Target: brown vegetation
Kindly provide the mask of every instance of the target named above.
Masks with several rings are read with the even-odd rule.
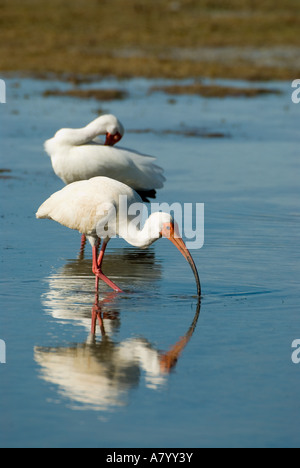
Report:
[[[212,98],[215,97],[219,98],[230,97],[244,97],[249,98],[264,94],[280,94],[280,91],[263,88],[250,88],[225,86],[213,85],[204,85],[199,83],[195,83],[190,85],[174,85],[168,86],[152,87],[150,91],[153,92],[161,91],[168,94],[175,95],[198,95],[204,97]]]
[[[203,76],[260,79],[286,79],[300,75],[300,65],[292,58],[288,61],[285,52],[292,48],[298,51],[300,25],[299,0],[85,0],[53,0],[47,3],[40,0],[0,0],[0,71],[17,71],[67,73],[80,74],[115,75],[121,77],[143,76],[152,77],[171,77],[178,78]],[[255,51],[268,48],[271,56],[275,48],[280,48],[282,57],[269,63],[256,60]],[[202,57],[202,52],[208,49],[219,48],[219,54],[215,57]],[[235,58],[227,51],[233,46],[240,52]],[[245,48],[253,48],[253,59],[243,52]],[[199,54],[193,59],[184,51],[195,51]]]
[[[105,101],[120,100],[127,98],[127,92],[125,91],[113,89],[90,89],[86,90],[80,89],[73,89],[68,91],[54,90],[48,90],[44,92],[44,97],[53,96],[75,97],[83,99],[93,99],[101,101]]]

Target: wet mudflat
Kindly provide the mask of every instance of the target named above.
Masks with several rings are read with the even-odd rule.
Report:
[[[116,89],[126,93],[126,99],[101,102],[97,100],[44,94],[51,88],[64,92],[74,88],[68,83],[10,77],[7,81],[7,104],[1,106],[1,159],[0,170],[1,206],[1,292],[0,337],[6,344],[6,364],[0,364],[0,445],[12,447],[165,447],[300,446],[298,430],[300,366],[292,362],[292,341],[300,338],[299,298],[299,106],[292,103],[290,83],[252,83],[216,81],[214,85],[276,90],[280,93],[259,93],[253,97],[207,97],[185,94],[166,95],[162,87],[194,84],[187,80],[110,80],[80,85],[81,89]],[[117,296],[103,285],[96,300],[89,248],[84,259],[78,259],[80,235],[53,222],[35,220],[35,213],[40,204],[63,184],[53,173],[48,157],[43,151],[43,142],[61,127],[80,127],[92,120],[100,112],[114,112],[128,129],[121,145],[157,156],[159,164],[165,168],[166,186],[158,195],[158,202],[205,203],[205,245],[200,249],[191,251],[199,270],[203,292],[201,304],[197,301],[193,273],[173,246],[162,240],[145,252],[132,248],[119,239],[110,241],[104,271],[126,291]]]

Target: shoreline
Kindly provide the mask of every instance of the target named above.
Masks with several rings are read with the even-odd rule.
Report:
[[[205,79],[220,80],[231,80],[262,83],[293,81],[300,78],[300,69],[278,68],[263,67],[245,63],[238,63],[233,67],[202,63],[197,69],[198,73],[191,74],[194,68],[191,63],[184,62],[184,71],[178,72],[175,68],[175,64],[171,62],[158,63],[155,68],[150,71],[146,60],[138,66],[138,71],[134,74],[123,68],[122,71],[111,66],[109,71],[101,69],[97,71],[92,68],[84,71],[46,70],[40,70],[39,68],[23,69],[10,69],[0,70],[0,78],[5,78],[5,76],[27,77],[35,79],[49,80],[67,82],[71,82],[75,85],[83,83],[90,83],[110,78],[115,79],[123,80],[139,78],[149,79],[192,80],[200,81]],[[236,72],[234,68],[238,69]]]
[[[157,54],[139,49],[126,49],[116,52],[108,56],[100,52],[96,55],[86,56],[80,67],[77,60],[73,60],[69,64],[67,57],[64,63],[55,59],[55,53],[51,61],[52,66],[41,63],[37,59],[32,63],[28,63],[25,57],[21,67],[14,64],[1,67],[0,73],[4,75],[15,74],[46,79],[58,79],[77,82],[92,81],[112,76],[121,79],[139,78],[186,79],[227,79],[251,81],[286,81],[300,78],[300,47],[285,47],[262,48],[246,47],[204,47],[191,49],[175,48]]]

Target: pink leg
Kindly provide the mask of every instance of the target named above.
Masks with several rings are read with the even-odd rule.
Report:
[[[101,335],[104,336],[105,336],[105,332],[104,325],[102,317],[102,311],[98,301],[98,293],[96,296],[96,300],[92,310],[92,315],[91,330],[91,334],[94,338],[96,334],[96,321],[98,318],[99,326],[101,331]]]
[[[97,255],[98,251],[97,246],[93,246],[93,272],[96,276],[96,289],[98,292],[99,282],[99,278],[103,281],[116,292],[123,292],[121,289],[102,273],[102,264],[104,256],[105,251],[107,246],[107,242],[105,241],[104,241],[101,249],[100,254],[97,261]]]
[[[97,310],[96,305],[95,305],[92,310],[92,314],[91,329],[91,335],[94,336],[96,335],[96,324]]]
[[[81,238],[81,245],[79,255],[79,259],[83,259],[84,258],[84,254],[86,242],[86,236],[83,234]]]

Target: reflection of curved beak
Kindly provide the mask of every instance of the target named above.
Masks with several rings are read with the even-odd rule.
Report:
[[[184,242],[180,236],[178,226],[172,223],[166,223],[163,228],[162,235],[170,240],[177,248],[189,263],[193,271],[195,278],[197,286],[197,291],[198,297],[201,297],[201,286],[198,272],[194,261],[191,255]]]
[[[106,146],[113,146],[121,140],[122,136],[118,131],[116,134],[110,134],[109,131],[106,135],[105,147]]]
[[[192,324],[187,332],[169,351],[165,353],[160,356],[160,366],[161,372],[165,373],[169,373],[176,364],[183,350],[187,345],[191,338],[195,330],[198,320],[200,314],[201,304],[201,300],[199,296],[198,300],[196,312]]]

